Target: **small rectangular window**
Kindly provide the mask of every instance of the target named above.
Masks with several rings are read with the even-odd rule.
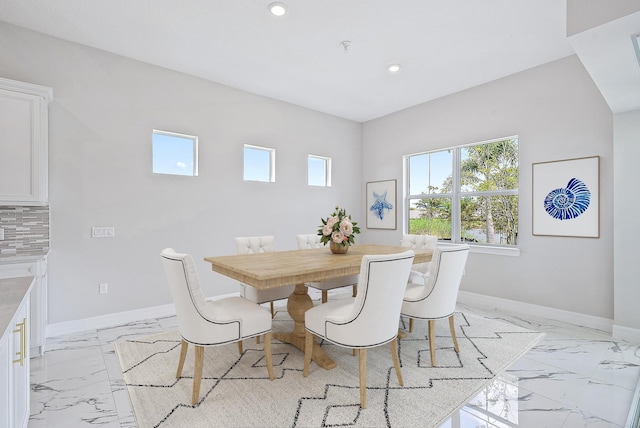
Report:
[[[268,148],[250,145],[244,145],[244,181],[251,181],[275,182],[275,150]]]
[[[331,187],[331,158],[312,155],[308,155],[308,186],[316,186]]]
[[[167,174],[189,176],[198,176],[198,137],[170,132],[153,130],[152,137],[152,172],[159,174]]]

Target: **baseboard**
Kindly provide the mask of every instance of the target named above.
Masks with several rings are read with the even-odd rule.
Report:
[[[628,342],[635,343],[640,343],[640,330],[622,326],[618,325],[613,325],[613,333],[612,335],[614,339],[621,340]]]
[[[174,303],[158,306],[102,315],[94,317],[51,324],[46,327],[46,337],[53,337],[89,330],[105,328],[153,318],[162,318],[176,315]],[[228,297],[238,296],[238,293],[231,293],[231,294],[216,296],[208,298],[210,300],[216,300]]]
[[[458,296],[458,302],[467,305],[474,307],[490,309],[500,309],[509,312],[515,312],[543,318],[553,319],[558,321],[603,331],[611,334],[613,327],[613,320],[569,311],[499,298],[460,290]]]

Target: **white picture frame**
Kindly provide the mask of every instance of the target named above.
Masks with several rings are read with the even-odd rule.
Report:
[[[536,163],[532,164],[532,235],[537,236],[554,236],[599,238],[599,156]]]

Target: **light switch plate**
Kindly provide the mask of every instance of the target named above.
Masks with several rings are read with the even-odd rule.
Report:
[[[92,238],[97,238],[114,237],[115,235],[115,228],[113,227],[92,227]]]

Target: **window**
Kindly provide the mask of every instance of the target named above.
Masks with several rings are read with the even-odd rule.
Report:
[[[157,130],[153,130],[152,137],[152,169],[153,173],[189,176],[198,176],[198,137]]]
[[[249,145],[244,145],[244,181],[251,181],[275,182],[275,149]]]
[[[441,241],[464,242],[497,246],[516,246],[518,233],[518,137],[510,137],[503,139],[495,140],[438,151],[405,156],[407,195],[405,212],[408,233],[437,235]]]
[[[331,158],[311,155],[308,155],[308,186],[318,186],[331,187]]]

